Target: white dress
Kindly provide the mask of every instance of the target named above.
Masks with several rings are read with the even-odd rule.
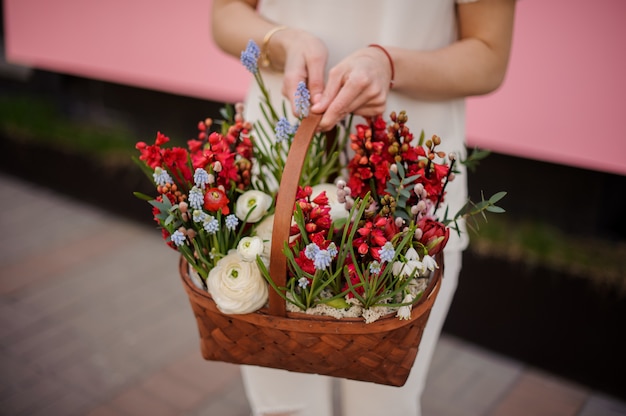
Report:
[[[372,43],[418,50],[434,50],[453,43],[457,38],[455,0],[261,0],[257,11],[269,20],[278,24],[303,29],[317,36],[325,42],[329,52],[328,69],[349,54]],[[412,416],[419,415],[419,400],[430,360],[454,292],[461,264],[461,252],[467,244],[466,233],[460,238],[453,231],[445,251],[445,278],[422,339],[418,356],[406,386],[399,388],[342,380],[343,415],[393,415]],[[290,373],[280,370],[243,366],[242,371],[247,394],[255,416],[264,412],[297,411],[297,415],[326,416],[332,414],[332,385],[328,377]],[[404,96],[392,90],[389,95],[385,117],[392,111],[406,110],[409,118],[408,124],[416,137],[423,128],[427,138],[435,134],[443,138],[440,150],[453,151],[461,156],[465,155],[465,105],[463,99],[423,102]],[[452,213],[462,206],[467,198],[466,174],[464,170],[448,187],[446,199]],[[282,80],[280,73],[265,71],[263,77],[276,107],[280,109]],[[254,84],[249,91],[246,103],[246,117],[250,122],[261,118],[258,108],[259,91]]]

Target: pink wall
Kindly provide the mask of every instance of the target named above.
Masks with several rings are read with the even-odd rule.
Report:
[[[237,60],[226,56],[211,41],[209,30],[211,0],[187,0],[180,2],[164,0],[4,0],[4,8],[7,60],[49,70],[132,85],[184,95],[221,101],[237,101],[251,80]]]
[[[468,99],[468,142],[498,152],[626,175],[626,125],[625,121],[626,71],[626,2],[622,0],[518,0],[513,53],[507,78],[503,87],[493,95]]]
[[[468,101],[468,139],[470,144],[488,148],[496,152],[626,175],[626,127],[621,118],[625,107],[621,100],[626,94],[626,25],[622,24],[626,11],[624,0],[519,0],[512,59],[507,80],[499,91],[487,97],[473,98]],[[185,4],[162,0],[4,0],[4,8],[7,60],[45,69],[212,100],[233,102],[241,98],[251,78],[235,59],[225,56],[211,42],[209,32],[210,0],[186,0]]]

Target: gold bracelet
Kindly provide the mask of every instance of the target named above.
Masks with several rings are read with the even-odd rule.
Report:
[[[261,49],[260,60],[261,67],[266,68],[270,67],[271,63],[269,53],[269,42],[272,36],[279,31],[289,28],[286,26],[276,26],[268,31],[265,35],[263,41]]]

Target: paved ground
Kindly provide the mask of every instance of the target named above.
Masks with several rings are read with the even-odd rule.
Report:
[[[248,416],[249,411],[238,370],[234,365],[202,361],[200,356],[195,323],[177,275],[177,254],[165,247],[155,230],[119,218],[33,185],[0,174],[0,194],[3,202],[0,214],[0,259],[4,265],[0,273],[0,415],[89,415],[93,416],[126,415]],[[476,347],[456,338],[443,336],[436,352],[423,402],[424,414],[428,416],[527,416],[557,415],[561,416],[626,415],[626,404],[589,389]]]

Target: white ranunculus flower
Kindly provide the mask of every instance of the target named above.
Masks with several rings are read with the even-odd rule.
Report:
[[[252,237],[243,237],[239,242],[237,247],[237,251],[241,257],[243,261],[250,262],[255,262],[258,255],[262,255],[264,250],[263,238],[256,236]]]
[[[311,198],[313,199],[319,195],[324,191],[326,191],[326,195],[328,198],[330,209],[330,213],[332,221],[348,217],[349,212],[342,203],[338,202],[337,189],[338,189],[336,185],[327,183],[322,183],[312,187],[312,194]]]
[[[268,289],[266,281],[261,274],[256,262],[244,262],[236,250],[231,250],[227,255],[218,261],[216,265],[209,273],[207,280],[207,288],[220,311],[226,314],[241,314],[253,312],[264,306],[268,298]]]
[[[255,223],[261,220],[271,206],[272,202],[272,197],[260,191],[254,190],[249,190],[242,194],[237,200],[235,210],[235,215],[241,220],[250,223]]]

